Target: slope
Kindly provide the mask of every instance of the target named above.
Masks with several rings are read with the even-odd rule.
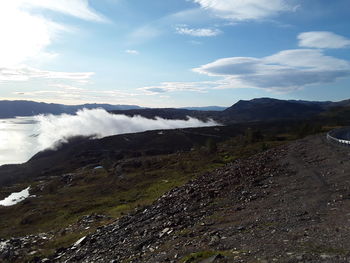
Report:
[[[273,149],[244,160],[238,160],[224,167],[203,175],[180,188],[176,188],[164,195],[150,206],[139,210],[105,227],[100,228],[97,232],[82,239],[80,243],[65,250],[58,251],[53,259],[57,262],[231,262],[298,262],[303,260],[309,262],[344,262],[350,259],[350,236],[347,222],[350,211],[350,183],[347,176],[350,167],[347,161],[348,150],[336,148],[326,143],[323,136],[313,136],[279,148]]]

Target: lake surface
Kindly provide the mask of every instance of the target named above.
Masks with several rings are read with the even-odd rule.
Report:
[[[0,119],[0,165],[7,164],[22,163],[27,161],[30,157],[36,153],[37,149],[36,145],[37,127],[37,121],[32,117],[18,117],[11,119]]]

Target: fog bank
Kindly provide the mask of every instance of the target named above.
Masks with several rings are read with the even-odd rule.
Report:
[[[101,138],[113,135],[128,133],[140,132],[150,130],[195,127],[214,126],[219,124],[213,121],[204,122],[194,118],[189,118],[186,120],[171,120],[159,118],[154,119],[149,119],[139,116],[130,117],[125,115],[117,115],[109,113],[103,109],[79,110],[76,115],[70,115],[66,114],[58,115],[43,115],[35,116],[31,135],[24,134],[19,128],[17,132],[9,131],[11,135],[7,137],[6,149],[0,149],[0,165],[4,164],[1,151],[14,155],[20,152],[21,156],[14,156],[13,160],[25,162],[32,156],[39,151],[57,146],[57,142],[66,142],[67,138],[80,135],[87,136],[92,136],[95,138]],[[11,162],[7,156],[7,163]],[[3,133],[8,132],[4,128]]]

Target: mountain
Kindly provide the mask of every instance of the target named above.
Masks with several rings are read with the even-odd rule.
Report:
[[[60,114],[64,113],[73,114],[78,110],[84,108],[91,109],[98,108],[102,108],[115,114],[124,114],[130,116],[140,115],[146,118],[154,119],[157,117],[168,119],[187,119],[187,117],[197,118],[204,121],[210,119],[216,120],[217,122],[225,124],[243,122],[260,121],[284,119],[301,119],[315,116],[334,107],[344,107],[350,105],[349,100],[337,102],[332,102],[328,101],[324,102],[296,100],[281,100],[269,98],[259,98],[250,100],[241,100],[227,108],[215,106],[201,107],[173,108],[144,108],[134,105],[89,104],[77,105],[48,104],[29,101],[0,101],[0,118],[9,118],[17,116],[30,116],[40,114]]]
[[[301,119],[309,117],[314,116],[324,111],[324,108],[318,103],[299,101],[292,101],[282,100],[267,98],[257,98],[259,99],[248,100],[250,101],[241,100],[236,103],[219,114],[223,121],[230,122],[262,121],[280,119]]]
[[[327,108],[335,106],[337,102],[327,101],[313,101],[297,100],[287,100],[290,102],[302,104],[307,105],[317,105],[323,108],[327,109]]]
[[[268,98],[256,98],[258,99],[246,100],[241,100],[230,107],[220,111],[216,110],[207,111],[203,110],[195,110],[196,108],[181,109],[171,108],[143,109],[121,110],[111,111],[116,114],[124,114],[130,116],[140,115],[146,118],[154,118],[159,117],[169,119],[185,119],[189,117],[197,118],[204,121],[210,119],[212,119],[220,123],[225,124],[244,122],[265,121],[284,119],[302,119],[315,116],[328,109],[334,103],[330,102],[317,102],[281,100]]]
[[[322,102],[316,101],[292,100],[281,100],[269,98],[257,98],[250,100],[241,100],[231,106],[221,111],[214,107],[208,107],[209,110],[203,110],[206,108],[200,108],[192,107],[184,109],[168,108],[146,109],[137,109],[112,111],[116,114],[125,114],[129,116],[139,115],[148,118],[153,118],[159,117],[169,119],[185,119],[188,117],[198,118],[204,121],[210,119],[212,119],[223,124],[228,124],[246,122],[280,120],[303,119],[317,116],[322,113],[337,107],[345,107],[346,105],[350,105],[349,101],[334,102],[326,101]]]
[[[226,109],[227,109],[227,107],[213,106],[208,106],[206,107],[183,107],[179,109],[183,109],[192,110],[203,111],[222,111]]]
[[[109,111],[112,110],[119,110],[138,109],[142,107],[134,105],[121,105],[99,104],[94,104],[72,105],[68,105],[49,103],[51,104],[46,103],[29,101],[5,101],[0,101],[0,118],[12,118],[18,116],[31,116],[41,114],[54,114],[54,115],[66,113],[69,114],[74,114],[77,110],[85,108],[89,109],[98,108],[103,108]]]

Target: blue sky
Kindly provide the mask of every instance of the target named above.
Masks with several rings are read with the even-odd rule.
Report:
[[[241,99],[250,99],[258,97],[271,97],[283,99],[326,100],[340,100],[350,98],[350,0],[320,0],[161,0],[8,0],[0,2],[0,99],[21,99],[70,104],[94,103],[131,104],[152,107],[172,107],[216,105],[229,106]]]

